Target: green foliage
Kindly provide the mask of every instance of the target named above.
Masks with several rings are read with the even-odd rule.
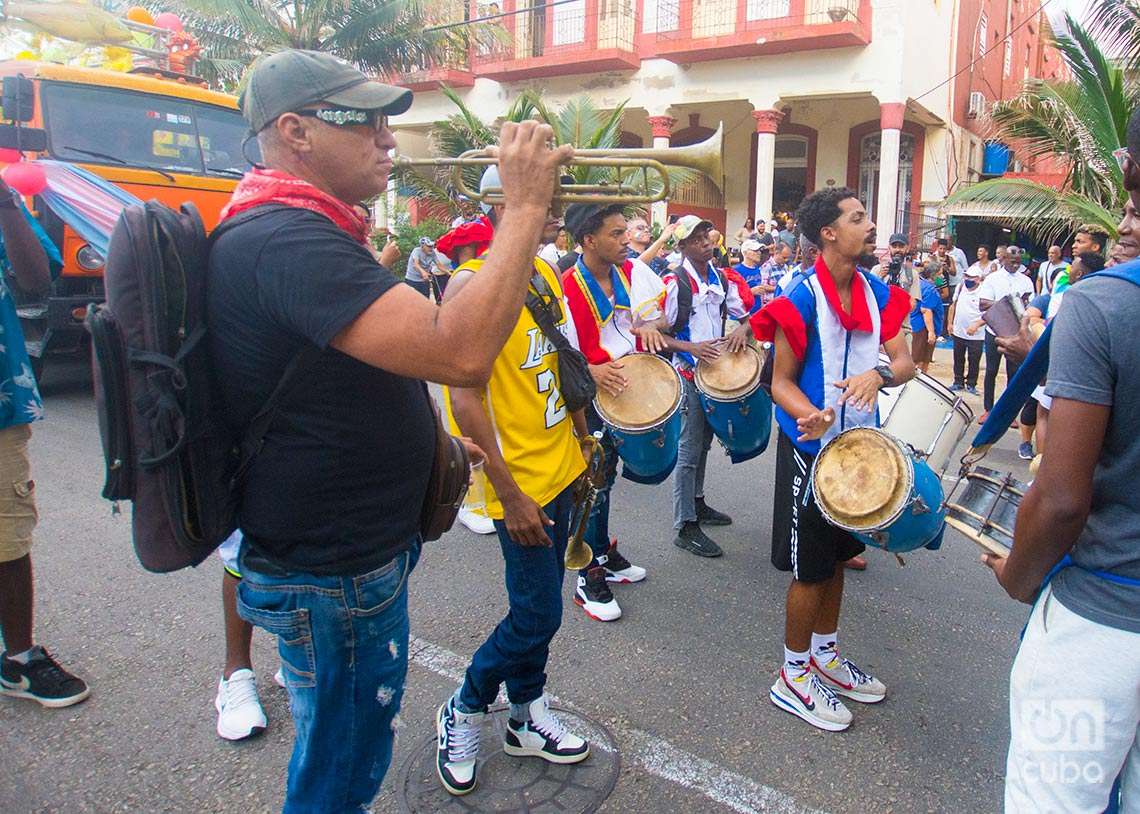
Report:
[[[432,219],[422,221],[415,226],[407,225],[401,226],[396,236],[396,242],[401,252],[401,264],[406,264],[413,250],[418,247],[420,238],[425,237],[436,240],[450,229],[449,224]],[[382,248],[387,236],[373,236],[378,248]]]
[[[438,1],[418,0],[207,0],[142,0],[142,4],[156,12],[169,11],[179,14],[187,30],[194,34],[203,46],[203,56],[195,69],[215,86],[236,90],[247,67],[257,58],[288,48],[328,51],[342,57],[368,73],[389,76],[416,70],[466,49],[467,39],[482,30],[482,25],[437,31],[427,30],[439,12]]]
[[[1114,235],[1124,201],[1123,176],[1111,153],[1124,143],[1128,117],[1140,102],[1140,85],[1107,58],[1096,37],[1067,14],[1068,32],[1054,35],[1055,45],[1071,71],[1072,81],[1061,83],[1029,80],[1015,99],[995,105],[991,115],[993,137],[1015,146],[1021,154],[1032,158],[1055,157],[1067,171],[1064,183],[1056,189],[1022,179],[1000,178],[959,189],[947,198],[946,204],[976,203],[976,209],[1044,240],[1052,240],[1081,223],[1098,223]]]

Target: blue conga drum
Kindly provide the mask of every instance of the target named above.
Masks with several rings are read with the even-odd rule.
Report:
[[[683,383],[678,373],[669,362],[654,354],[636,353],[621,358],[622,372],[629,384],[621,394],[614,396],[600,388],[594,400],[594,406],[599,416],[610,432],[619,457],[623,463],[622,475],[627,479],[646,484],[658,484],[668,478],[676,465],[682,422]]]
[[[758,348],[748,345],[736,353],[724,353],[712,362],[701,361],[697,365],[694,380],[706,417],[718,440],[735,464],[763,454],[769,442],[772,424],[772,401],[767,391],[761,387],[762,371],[771,347]]]
[[[910,447],[882,430],[871,428],[854,428],[839,434],[826,444],[814,461],[811,473],[811,484],[820,512],[829,523],[852,533],[864,543],[894,553],[902,553],[925,547],[936,548],[940,543],[946,517],[943,505],[943,492],[940,478]]]

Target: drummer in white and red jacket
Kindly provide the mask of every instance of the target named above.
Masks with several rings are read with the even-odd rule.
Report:
[[[656,322],[661,318],[666,289],[659,276],[637,258],[628,258],[627,224],[622,205],[573,204],[565,210],[565,227],[582,250],[576,264],[563,273],[563,292],[572,327],[570,342],[586,356],[597,387],[616,396],[629,385],[620,359],[637,351],[657,352],[665,346]],[[586,409],[587,427],[592,432],[603,431],[602,444],[606,456],[605,485],[600,489],[590,517],[585,538],[594,554],[593,561],[579,572],[575,600],[590,618],[600,621],[614,621],[623,614],[607,583],[631,583],[643,581],[647,571],[630,563],[619,551],[609,532],[610,492],[616,477],[618,455],[612,436],[591,404]]]
[[[674,524],[677,534],[674,545],[702,557],[720,557],[723,552],[719,545],[704,533],[701,525],[720,526],[731,524],[732,518],[708,505],[704,493],[706,463],[714,432],[705,415],[694,381],[694,373],[698,361],[713,361],[724,352],[734,352],[744,347],[751,338],[751,329],[745,321],[725,337],[726,317],[742,320],[748,315],[752,302],[743,298],[748,286],[727,276],[712,264],[714,248],[709,236],[714,224],[695,215],[686,215],[677,222],[674,233],[681,262],[663,275],[666,288],[665,319],[672,336],[667,339],[667,348],[673,352],[673,364],[684,379],[683,419],[673,489]],[[691,291],[691,306],[686,317],[679,307],[679,285]]]
[[[809,481],[813,462],[824,444],[848,428],[877,426],[877,397],[881,386],[902,383],[914,377],[914,366],[900,329],[910,310],[910,297],[900,288],[887,285],[865,270],[875,264],[876,228],[853,189],[829,188],[810,195],[802,204],[795,217],[805,237],[821,248],[816,263],[791,280],[784,294],[768,304],[750,319],[757,338],[775,342],[772,391],[779,431],[771,560],[778,569],[793,573],[787,596],[783,667],[770,693],[771,702],[822,730],[839,731],[848,728],[853,716],[836,695],[871,704],[885,699],[885,686],[839,654],[838,628],[844,580],[843,562],[863,551],[864,545],[848,532],[829,524],[820,513]],[[890,365],[880,363],[880,346],[888,353]]]

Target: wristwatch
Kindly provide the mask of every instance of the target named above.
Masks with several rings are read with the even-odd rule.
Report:
[[[875,372],[879,374],[883,381],[883,387],[887,387],[892,385],[895,379],[892,368],[888,365],[882,364],[874,368]]]

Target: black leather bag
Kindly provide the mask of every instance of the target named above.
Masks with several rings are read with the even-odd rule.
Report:
[[[425,388],[425,395],[433,412],[436,428],[436,442],[431,473],[421,512],[420,527],[423,541],[436,541],[453,526],[469,486],[470,474],[470,459],[466,448],[459,439],[451,435],[443,425],[438,406]]]

